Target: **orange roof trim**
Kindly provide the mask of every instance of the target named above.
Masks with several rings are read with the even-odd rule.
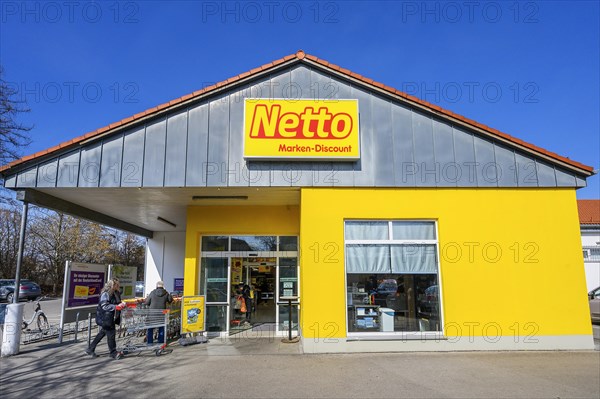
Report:
[[[580,224],[593,224],[595,225],[600,224],[600,200],[578,200],[577,203],[579,215]]]
[[[205,88],[186,95],[126,118],[53,147],[19,159],[0,167],[0,173],[4,171],[38,157],[52,153],[66,147],[89,140],[108,131],[125,126],[153,114],[201,96],[214,90],[234,83],[288,62],[296,60],[307,60],[373,87],[403,98],[418,105],[428,108],[431,112],[451,118],[523,147],[531,151],[548,157],[586,172],[593,174],[593,167],[585,165],[521,140],[465,117],[452,112],[386,85],[330,63],[317,57],[307,54],[302,49],[295,53],[253,69]]]

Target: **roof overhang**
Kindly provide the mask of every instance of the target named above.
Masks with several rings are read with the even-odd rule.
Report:
[[[248,207],[265,206],[298,206],[300,202],[300,189],[291,187],[283,188],[256,188],[252,187],[228,188],[182,188],[178,187],[168,188],[158,187],[156,188],[54,188],[22,189],[17,192],[17,199],[39,206],[51,209],[149,238],[157,231],[185,231],[187,218],[187,209],[191,206],[244,206]]]
[[[260,79],[295,64],[302,63],[357,85],[376,92],[386,97],[394,99],[404,104],[457,125],[475,132],[482,136],[497,140],[511,147],[543,159],[551,163],[586,177],[593,176],[597,172],[591,167],[569,159],[467,118],[380,83],[311,55],[306,54],[301,49],[298,52],[249,71],[147,110],[48,149],[22,158],[0,167],[0,174],[6,176],[9,172],[13,173],[27,168],[34,162],[41,162],[59,153],[65,152],[112,134],[136,127],[152,119],[172,113],[191,105],[222,94],[232,89]]]

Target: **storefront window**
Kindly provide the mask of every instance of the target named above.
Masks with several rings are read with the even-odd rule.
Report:
[[[229,251],[228,237],[226,236],[203,236],[202,239],[201,251]]]
[[[350,221],[346,223],[345,235],[347,240],[387,240],[389,237],[388,230],[389,232],[388,222],[366,221]]]
[[[297,259],[295,258],[280,258],[279,277],[279,296],[284,297],[297,296],[298,292]]]
[[[288,331],[289,321],[289,305],[279,305],[279,331]],[[298,305],[292,305],[292,330],[298,330]]]
[[[348,221],[346,225],[346,261],[347,283],[348,332],[386,332],[440,331],[440,308],[438,276],[437,245],[434,222],[420,221]]]
[[[227,258],[202,258],[202,262],[200,284],[200,295],[206,295],[206,303],[227,302],[227,284],[228,280],[227,275]]]
[[[212,332],[217,332],[226,331],[227,327],[226,323],[227,321],[227,305],[206,305],[206,317],[205,321],[206,325],[206,330],[209,334]]]
[[[277,236],[232,236],[231,239],[231,250],[244,252],[251,251],[277,251]]]
[[[437,273],[436,249],[436,245],[409,244],[407,245],[391,245],[391,273]]]
[[[430,222],[420,222],[394,221],[392,224],[392,238],[395,240],[410,240],[431,239],[435,239],[435,225]]]
[[[298,238],[295,236],[280,236],[279,239],[279,251],[297,251],[298,249]]]

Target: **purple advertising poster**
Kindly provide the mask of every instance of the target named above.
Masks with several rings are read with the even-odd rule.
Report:
[[[184,283],[184,279],[182,278],[175,278],[174,281],[174,291],[181,292],[183,292]]]
[[[98,304],[101,292],[105,282],[106,273],[102,272],[81,270],[71,270],[69,284],[69,291],[67,307],[75,307]]]

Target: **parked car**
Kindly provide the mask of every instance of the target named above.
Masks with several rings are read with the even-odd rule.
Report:
[[[384,279],[378,286],[374,293],[374,304],[384,307],[387,306],[387,298],[396,294],[398,287],[396,279]]]
[[[596,323],[600,323],[600,287],[598,287],[587,294],[589,298],[590,313],[592,321]]]
[[[24,279],[25,280],[20,280],[19,299],[22,300],[22,299],[31,300],[35,299],[41,295],[41,290],[38,284],[32,281]],[[8,303],[12,303],[14,295],[15,287],[15,279],[2,279],[0,282],[0,300],[4,300],[8,302]]]

